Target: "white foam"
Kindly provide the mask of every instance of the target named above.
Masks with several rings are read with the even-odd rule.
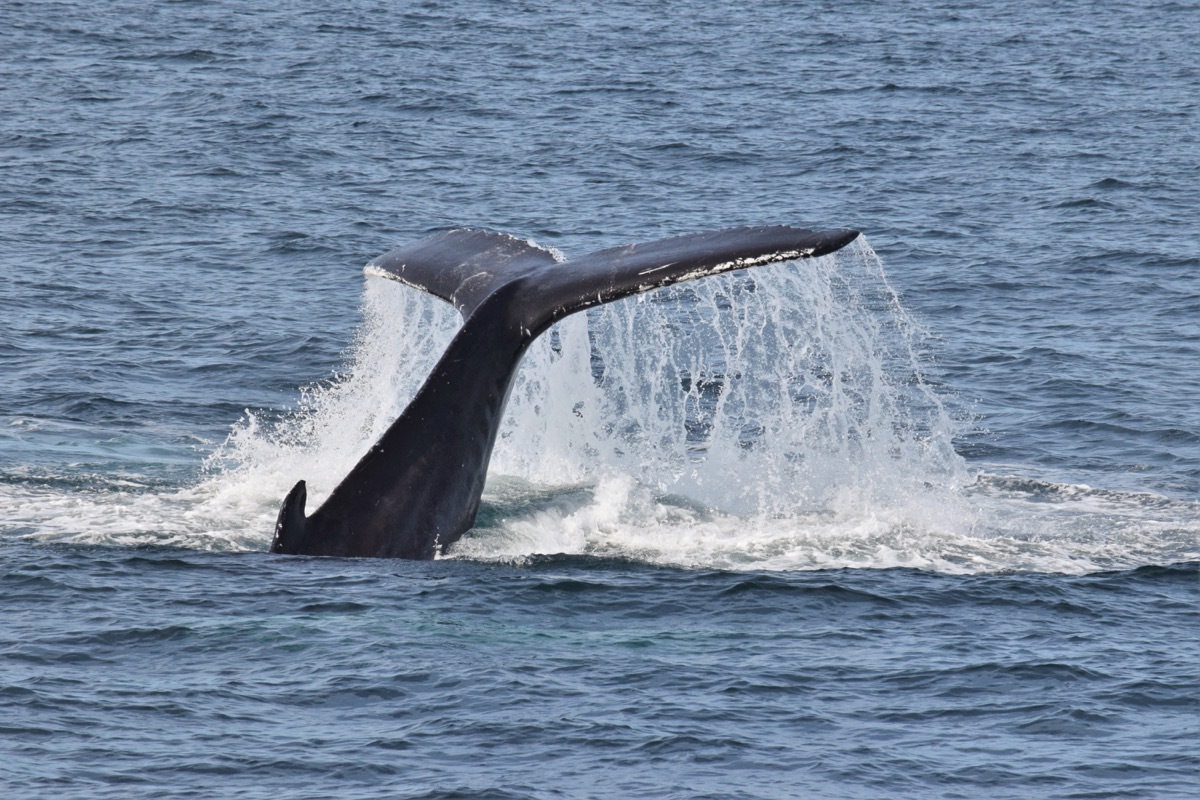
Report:
[[[972,476],[951,445],[958,426],[923,376],[924,335],[903,310],[875,254],[862,238],[834,256],[762,267],[642,295],[568,318],[534,344],[521,368],[495,451],[481,525],[453,548],[449,557],[514,561],[539,553],[596,554],[691,568],[787,570],[838,567],[912,567],[950,572],[1029,570],[1075,573],[1197,558],[1200,509],[1154,495],[1123,494],[1066,485]],[[34,480],[0,483],[0,518],[7,529],[41,540],[222,549],[265,549],[281,498],[300,477],[309,481],[309,510],[315,508],[407,404],[459,325],[451,306],[391,281],[369,280],[363,298],[364,319],[342,375],[303,392],[297,411],[276,422],[249,411],[206,465],[206,477],[195,485],[168,492],[128,476],[94,476],[83,490]]]
[[[997,494],[976,484],[942,505],[923,495],[906,502],[879,506],[847,492],[829,511],[776,515],[735,516],[659,498],[626,476],[601,479],[582,499],[574,494],[543,502],[538,510],[523,509],[471,534],[457,545],[451,557],[519,563],[533,554],[567,554],[623,557],[667,566],[744,570],[780,570],[908,567],[950,573],[1032,571],[1074,574],[1200,559],[1200,508],[1157,496],[1107,498],[1103,514],[1071,499],[1051,504],[1022,493]]]

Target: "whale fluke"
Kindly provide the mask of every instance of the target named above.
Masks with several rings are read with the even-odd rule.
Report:
[[[497,433],[518,363],[532,341],[556,321],[581,310],[641,292],[728,271],[828,254],[845,246],[859,235],[853,230],[814,231],[782,226],[725,229],[600,250],[573,261],[559,262],[551,252],[509,235],[470,229],[449,230],[391,251],[367,264],[366,274],[397,280],[454,304],[466,321],[409,405],[315,512],[305,517],[306,486],[302,480],[290,491],[280,511],[270,552],[296,554],[431,559],[473,526]]]
[[[558,263],[551,252],[509,235],[474,229],[458,229],[425,238],[414,243],[397,248],[369,262],[364,270],[367,275],[392,279],[426,292],[454,305],[465,318],[488,297],[497,286],[526,271]]]

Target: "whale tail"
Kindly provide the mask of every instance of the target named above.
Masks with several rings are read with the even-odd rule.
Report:
[[[609,248],[561,263],[552,252],[510,235],[474,229],[453,229],[392,250],[370,262],[363,270],[367,275],[392,279],[431,294],[453,304],[465,319],[502,286],[517,281],[525,281],[519,301],[525,322],[537,331],[572,313],[630,295],[723,272],[782,261],[821,256],[842,248],[860,234],[854,230],[813,231],[785,226],[761,226],[719,230]]]
[[[431,559],[473,526],[503,410],[521,357],[531,342],[557,320],[591,307],[668,285],[738,269],[829,254],[849,244],[859,233],[851,230],[817,231],[776,226],[719,230],[600,250],[573,261],[560,262],[552,252],[511,236],[472,229],[447,231],[391,251],[367,264],[366,274],[393,279],[454,304],[466,321],[411,403],[313,514],[305,517],[306,487],[302,480],[290,491],[280,510],[271,552]]]

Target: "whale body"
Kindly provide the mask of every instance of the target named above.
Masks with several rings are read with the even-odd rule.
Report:
[[[367,264],[367,275],[390,278],[452,303],[466,320],[409,405],[318,508],[306,516],[306,483],[301,479],[282,502],[270,551],[274,553],[356,557],[433,559],[473,526],[498,430],[519,363],[531,343],[557,320],[591,307],[672,284],[759,265],[825,255],[846,246],[859,235],[855,230],[812,231],[782,225],[725,229],[606,249],[562,263],[549,251],[509,235],[474,229],[450,230],[393,250]]]

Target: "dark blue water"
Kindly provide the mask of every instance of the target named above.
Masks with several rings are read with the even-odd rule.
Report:
[[[1200,255],[1200,6],[1182,3],[794,4],[604,4],[580,10],[542,3],[264,4],[193,1],[155,4],[4,3],[0,9],[0,783],[5,797],[1195,797],[1200,770]],[[578,318],[526,364],[476,530],[443,560],[426,564],[266,556],[276,503],[299,476],[324,493],[398,410],[453,325],[453,315],[361,273],[363,263],[392,247],[461,224],[504,230],[575,255],[614,244],[753,222],[862,229],[870,248]],[[809,392],[791,405],[769,389],[793,378]],[[830,364],[855,379],[835,388]]]

